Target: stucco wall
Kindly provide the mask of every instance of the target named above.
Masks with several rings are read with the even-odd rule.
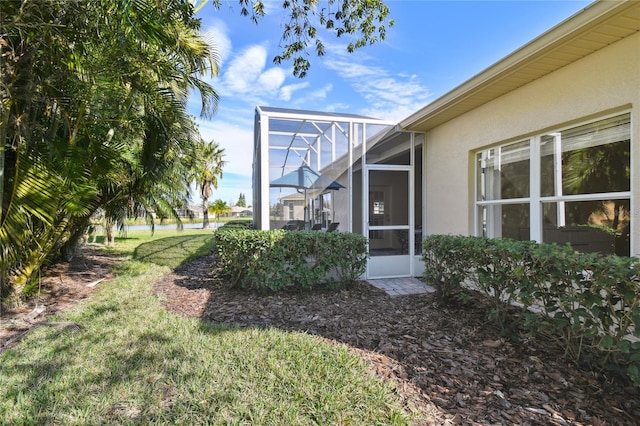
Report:
[[[427,233],[474,234],[473,213],[474,182],[473,177],[473,154],[475,150],[556,129],[618,111],[631,110],[632,132],[632,188],[634,192],[632,210],[632,253],[640,253],[640,160],[640,110],[640,33],[627,38],[465,114],[430,131],[427,135],[426,164],[426,185]]]

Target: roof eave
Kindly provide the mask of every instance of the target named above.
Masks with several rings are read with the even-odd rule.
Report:
[[[459,105],[465,100],[469,99],[505,76],[514,72],[520,67],[543,57],[551,51],[584,33],[615,15],[625,10],[636,6],[634,0],[627,0],[620,2],[598,1],[591,4],[491,66],[450,91],[410,116],[401,121],[399,125],[402,130],[427,131],[446,120],[437,120],[440,115]],[[458,115],[474,108],[463,109]]]

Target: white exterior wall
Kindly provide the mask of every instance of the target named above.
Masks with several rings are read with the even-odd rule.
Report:
[[[631,110],[632,200],[632,254],[640,254],[640,32],[612,45],[433,129],[427,134],[426,165],[426,233],[431,234],[457,234],[472,235],[474,231],[474,166],[473,155],[476,150],[542,133],[616,112]]]

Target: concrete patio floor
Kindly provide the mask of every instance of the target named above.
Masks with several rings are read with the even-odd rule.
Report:
[[[386,293],[392,297],[429,293],[435,292],[434,288],[426,284],[414,277],[400,277],[398,278],[392,278],[370,279],[366,280],[367,283],[386,292]]]

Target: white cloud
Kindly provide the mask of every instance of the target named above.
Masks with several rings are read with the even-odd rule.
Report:
[[[257,80],[257,86],[262,89],[262,91],[269,93],[276,93],[285,81],[285,77],[284,72],[281,68],[270,68],[260,75]]]
[[[326,99],[329,92],[333,91],[333,84],[329,83],[324,86],[312,92],[310,95],[313,99]]]
[[[211,46],[218,57],[220,67],[222,67],[232,48],[232,44],[228,34],[228,29],[225,23],[219,20],[214,20],[211,26],[205,29],[202,35],[206,42]]]
[[[376,65],[368,65],[375,59],[362,55],[356,56],[360,63],[354,61],[354,57],[332,46],[332,59],[323,63],[326,67],[334,71],[368,102],[368,107],[358,111],[351,111],[378,118],[393,120],[401,120],[425,105],[432,95],[431,91],[423,85],[415,74],[411,75],[401,72],[393,73],[386,68]]]
[[[214,84],[220,94],[229,98],[241,98],[245,104],[253,105],[261,103],[261,98],[278,96],[286,79],[286,72],[280,67],[266,68],[267,60],[267,48],[263,45],[252,45],[233,57],[225,69],[221,79]]]
[[[216,119],[211,122],[198,120],[199,127],[201,136],[208,141],[212,140],[219,144],[225,151],[225,158],[226,164],[224,168],[224,172],[251,178],[252,174],[253,148],[253,123],[247,123],[243,125],[235,124],[230,124],[222,120]]]
[[[337,71],[342,78],[349,79],[358,79],[375,77],[385,72],[382,68],[370,66],[345,60],[343,61],[339,60],[335,61],[331,60],[326,63],[327,68]]]
[[[396,105],[401,106],[423,104],[431,95],[428,89],[421,85],[417,78],[413,77],[406,78],[402,78],[398,76],[387,76],[374,79],[365,83],[353,83],[354,89],[363,95],[370,105]]]
[[[347,111],[349,110],[349,105],[344,103],[336,103],[328,105],[327,105],[325,109],[326,112]]]
[[[266,15],[267,15],[282,11],[282,1],[280,0],[263,0],[264,10]]]
[[[280,90],[280,100],[286,101],[290,101],[293,93],[298,90],[300,90],[308,87],[309,86],[309,82],[303,82],[305,83],[290,84],[292,85],[283,86]]]
[[[248,203],[252,204],[252,173],[253,151],[253,127],[252,114],[245,109],[242,113],[238,111],[234,112],[227,111],[225,115],[234,119],[227,119],[216,116],[213,121],[197,120],[201,136],[207,141],[214,141],[225,150],[224,160],[227,162],[223,168],[223,177],[219,180],[218,189],[214,191],[213,200],[218,199],[235,204],[241,192],[245,194]]]
[[[251,93],[255,88],[255,83],[260,76],[265,66],[267,54],[265,46],[255,45],[246,49],[237,56],[232,59],[229,65],[224,72],[222,84],[223,90],[238,94]]]

